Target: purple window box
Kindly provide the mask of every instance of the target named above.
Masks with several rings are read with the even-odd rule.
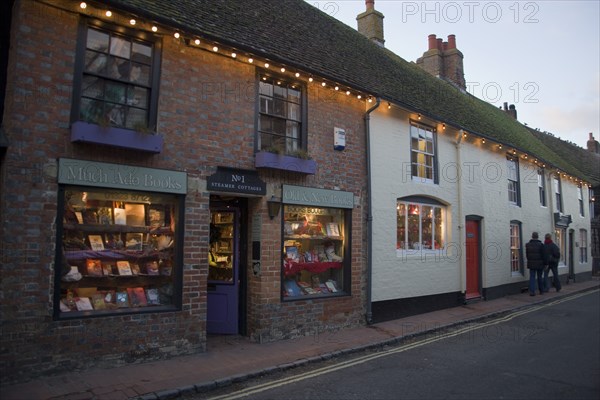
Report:
[[[158,135],[150,133],[144,133],[128,129],[113,127],[105,127],[81,121],[77,121],[72,124],[71,131],[71,142],[81,142],[108,145],[122,148],[138,150],[153,153],[159,153],[162,151],[164,139],[162,135]]]
[[[316,163],[314,160],[306,159],[302,159],[290,156],[261,151],[255,154],[255,168],[265,168],[282,170],[296,172],[313,175],[316,173]]]

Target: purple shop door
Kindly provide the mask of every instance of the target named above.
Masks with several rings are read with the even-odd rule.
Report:
[[[238,219],[239,213],[237,209],[228,206],[228,208],[211,210],[209,269],[207,299],[207,333],[218,334],[238,334],[239,306],[239,275],[238,271],[239,257],[239,226]]]

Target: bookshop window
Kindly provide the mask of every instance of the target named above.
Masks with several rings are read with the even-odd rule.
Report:
[[[399,256],[404,252],[409,252],[415,250],[436,250],[443,249],[445,245],[445,208],[438,204],[426,204],[398,199],[397,204],[397,241],[396,248]]]
[[[435,175],[436,162],[435,149],[435,131],[433,128],[414,123],[410,125],[411,139],[411,173],[414,180],[425,182],[437,182]]]
[[[304,118],[305,100],[303,86],[296,82],[288,82],[278,78],[263,76],[259,81],[259,98],[258,133],[258,149],[278,153],[293,155],[306,149],[306,138]]]
[[[152,129],[155,125],[156,115],[159,57],[155,43],[141,40],[132,36],[128,36],[90,26],[86,26],[82,34],[85,46],[81,45],[81,78],[75,98],[77,102],[74,106],[75,119],[104,126],[112,126],[136,130]]]
[[[283,285],[282,290],[284,299],[296,299],[310,297],[319,297],[332,296],[349,293],[349,269],[350,261],[349,238],[349,221],[345,210],[340,209],[284,205]]]
[[[179,265],[181,261],[177,230],[182,201],[181,196],[159,193],[68,186],[61,188],[59,205],[63,210],[57,246],[57,290],[55,315],[61,318],[69,318],[129,312],[172,310],[180,307]]]

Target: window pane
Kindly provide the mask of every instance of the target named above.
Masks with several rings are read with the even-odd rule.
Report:
[[[85,62],[85,71],[93,73],[101,74],[105,74],[105,71],[107,63],[107,56],[103,54],[92,51],[86,51]]]
[[[442,209],[438,207],[434,207],[435,231],[435,240],[434,249],[440,249],[445,246],[443,232],[443,220]]]
[[[138,64],[132,63],[130,72],[128,80],[133,83],[148,85],[150,77],[150,67],[142,64]]]
[[[300,112],[300,105],[292,103],[288,103],[288,118],[292,120],[299,121],[300,121],[301,117]]]
[[[287,89],[284,87],[276,85],[274,85],[273,88],[273,97],[276,98],[285,100],[287,96]]]
[[[139,108],[148,109],[149,93],[148,89],[143,88],[134,86],[130,86],[128,92],[128,104]]]
[[[104,97],[104,80],[91,76],[84,76],[83,80],[82,89],[82,96],[90,98],[94,98],[101,99]]]
[[[144,44],[134,42],[132,45],[132,60],[146,65],[150,65],[151,63],[152,47]]]
[[[406,245],[406,208],[405,204],[398,204],[397,209],[397,249],[404,249]]]
[[[108,48],[109,39],[109,35],[105,33],[92,29],[88,29],[86,47],[89,49],[95,50],[103,52],[107,52]]]
[[[91,99],[82,98],[80,108],[80,119],[87,122],[99,124],[100,123],[104,123],[104,103],[100,101]]]
[[[260,115],[259,120],[259,128],[258,126],[259,131],[264,132],[273,132],[273,119],[270,117],[264,115]]]
[[[430,206],[421,206],[422,217],[421,234],[421,249],[432,249],[433,237],[433,208]]]
[[[111,82],[106,82],[105,99],[106,100],[114,103],[125,104],[125,97],[127,90],[127,85]]]
[[[271,114],[283,117],[286,117],[286,107],[287,103],[282,100],[275,98],[273,101],[273,109],[271,113]]]
[[[266,95],[270,97],[273,97],[273,87],[271,84],[261,80],[259,83],[259,93],[262,94]]]
[[[126,119],[126,127],[132,129],[139,130],[147,127],[147,113],[145,110],[134,108],[129,108],[127,114]]]
[[[130,42],[119,37],[112,37],[110,44],[110,54],[120,57],[129,59],[131,56],[131,44]]]
[[[418,205],[410,204],[408,214],[408,247],[411,249],[420,249],[420,222],[419,207]]]
[[[288,101],[295,103],[300,104],[301,96],[301,91],[297,89],[292,88],[288,88]]]

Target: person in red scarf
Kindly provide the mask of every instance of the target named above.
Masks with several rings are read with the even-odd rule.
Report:
[[[543,282],[544,280],[544,291],[548,293],[549,289],[548,280],[549,270],[552,270],[553,278],[553,283],[558,293],[561,289],[561,285],[560,280],[558,274],[558,264],[560,260],[560,250],[558,246],[552,241],[552,237],[550,233],[545,234],[544,249],[544,265],[545,263]]]

